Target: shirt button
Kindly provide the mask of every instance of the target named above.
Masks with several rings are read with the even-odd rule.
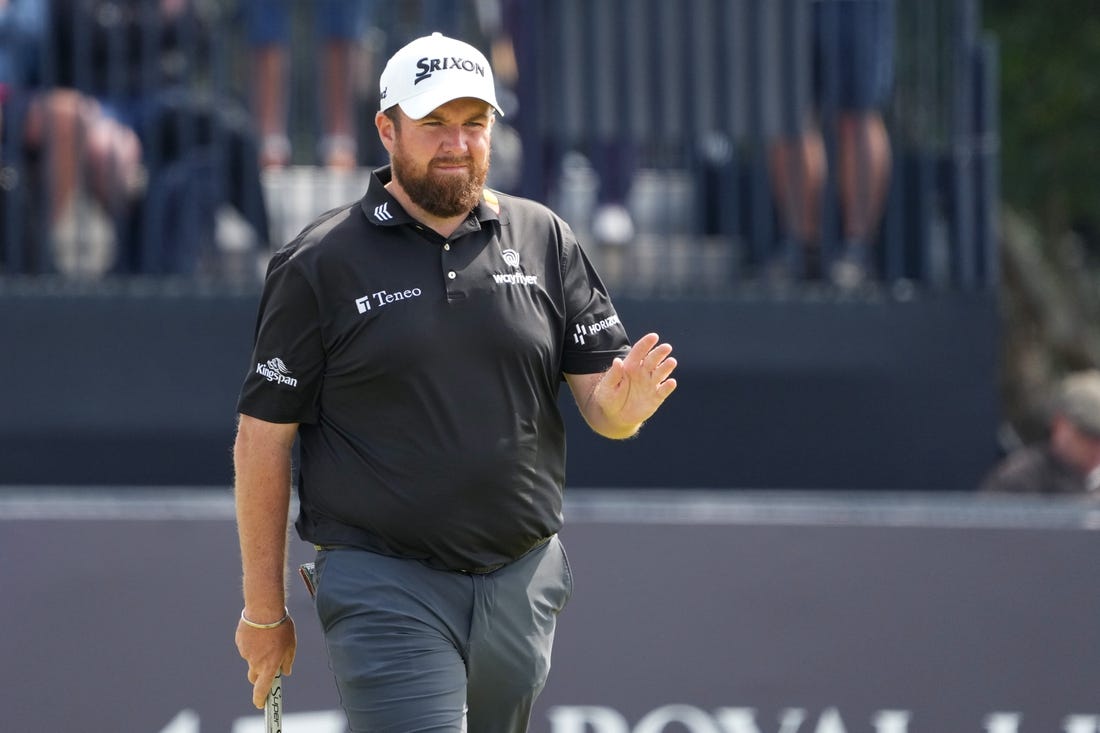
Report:
[[[449,251],[451,248],[449,243],[445,243],[443,246],[443,248],[445,251]]]
[[[456,279],[456,274],[454,271],[450,271],[447,273],[447,277],[452,280]]]

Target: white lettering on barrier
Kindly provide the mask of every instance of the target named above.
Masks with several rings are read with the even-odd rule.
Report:
[[[876,733],[907,733],[910,716],[909,711],[895,710],[884,710],[876,713],[873,719],[873,723]]]
[[[1063,724],[1063,729],[1064,733],[1100,733],[1100,716],[1084,715],[1071,715],[1064,719]]]
[[[1019,725],[1020,715],[1016,713],[995,712],[988,715],[983,721],[983,726],[985,733],[1017,733]]]
[[[614,708],[593,705],[575,706],[554,706],[547,711],[552,733],[664,733],[671,730],[693,733],[770,733],[772,728],[763,729],[757,724],[757,709],[746,707],[721,707],[711,713],[692,705],[668,704],[655,709],[646,714],[632,727],[627,719]],[[797,708],[786,708],[778,714],[776,733],[848,733],[839,709],[831,707],[821,712],[812,728],[802,729],[807,719],[806,710]],[[881,710],[871,717],[874,733],[908,733],[911,710]],[[1022,717],[1020,713],[999,711],[988,714],[982,721],[982,733],[1024,733],[1020,725]],[[1062,733],[1100,733],[1100,715],[1072,714],[1062,720]]]
[[[650,711],[632,727],[627,719],[615,709],[598,705],[554,706],[547,711],[552,733],[663,733],[685,730],[689,733],[771,733],[772,728],[761,729],[756,720],[757,709],[746,707],[724,707],[710,713],[698,707],[684,704],[668,704]],[[813,728],[802,729],[808,715],[804,709],[786,708],[777,717],[776,733],[848,733],[838,708],[832,707],[822,711]],[[284,720],[301,733],[343,733],[345,719],[341,710],[288,714]],[[871,719],[874,733],[907,733],[912,712],[903,710],[883,710],[875,713]],[[1001,711],[988,714],[982,721],[982,733],[1024,733],[1020,725],[1022,716],[1018,713]],[[1100,716],[1075,714],[1063,718],[1062,733],[1100,733]],[[191,710],[183,710],[159,733],[200,733],[199,716]],[[235,720],[231,733],[261,733],[264,723],[262,715]]]
[[[752,708],[738,707],[736,708],[721,708],[715,711],[715,717],[724,733],[761,733],[756,721],[756,710]],[[797,733],[806,716],[805,711],[801,709],[790,708],[782,711],[778,719],[779,724],[778,733]]]
[[[986,716],[983,720],[983,727],[984,733],[1022,733],[1021,724],[1022,714],[1014,712],[994,712]],[[1073,714],[1064,718],[1062,722],[1062,733],[1100,733],[1100,716],[1090,715]]]
[[[556,706],[547,710],[552,733],[663,733],[667,730],[686,730],[690,733],[765,733],[757,723],[755,708],[741,707],[720,708],[711,713],[695,706],[682,704],[668,704],[650,711],[632,727],[624,716],[612,708],[600,706]],[[838,708],[832,707],[823,711],[817,719],[814,728],[803,731],[802,726],[808,716],[804,709],[790,708],[780,711],[776,733],[848,733]],[[902,710],[882,710],[871,717],[875,733],[907,733],[910,712]],[[1007,731],[987,731],[987,733],[1010,733]]]
[[[594,733],[630,733],[630,728],[626,719],[614,709],[602,706],[556,706],[548,709],[548,717],[550,721],[552,733],[587,733],[590,729]]]
[[[679,704],[671,704],[655,709],[641,719],[633,729],[633,733],[663,733],[668,725],[675,723],[681,725],[694,733],[723,733],[714,719],[708,713],[694,706]]]

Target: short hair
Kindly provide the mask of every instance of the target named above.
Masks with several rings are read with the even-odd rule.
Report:
[[[1093,369],[1070,374],[1062,381],[1056,400],[1056,412],[1063,415],[1083,432],[1091,436],[1100,438],[1100,371]]]

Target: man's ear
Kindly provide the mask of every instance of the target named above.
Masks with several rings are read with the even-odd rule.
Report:
[[[395,140],[396,132],[396,126],[393,121],[382,111],[376,113],[375,122],[379,137],[383,145],[387,151],[391,151]]]

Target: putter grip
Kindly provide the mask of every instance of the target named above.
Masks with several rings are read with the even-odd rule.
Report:
[[[271,687],[264,706],[266,733],[282,733],[282,678],[280,672],[273,679]]]

